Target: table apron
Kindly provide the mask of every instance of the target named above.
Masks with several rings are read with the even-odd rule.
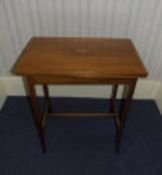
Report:
[[[28,79],[32,80],[33,84],[64,84],[71,85],[75,84],[86,85],[90,85],[92,84],[97,85],[102,84],[100,85],[109,84],[130,84],[130,82],[138,80],[137,79],[137,77],[127,78],[128,77],[112,78],[83,78],[69,77],[47,76],[44,75],[40,76],[32,75],[34,76],[27,76]]]

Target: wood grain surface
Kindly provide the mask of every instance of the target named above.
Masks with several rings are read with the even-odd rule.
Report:
[[[46,38],[40,37],[38,38],[32,38],[27,47],[21,56],[17,64],[16,69],[16,73],[20,75],[47,75],[58,76],[62,77],[66,76],[70,78],[113,78],[124,77],[131,78],[140,77],[144,77],[148,74],[141,60],[132,43],[129,39],[117,39],[95,38]]]

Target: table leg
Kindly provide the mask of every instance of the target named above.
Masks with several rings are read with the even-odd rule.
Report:
[[[48,111],[50,113],[52,113],[52,108],[50,99],[49,94],[48,86],[47,85],[43,85],[43,89],[45,97],[45,101],[47,105]]]
[[[39,105],[38,99],[36,93],[35,86],[33,82],[31,77],[28,77],[27,80],[27,86],[29,95],[31,100],[31,104],[32,110],[34,115],[33,116],[35,124],[37,128],[38,133],[40,140],[42,148],[43,153],[44,152],[46,152],[46,145],[45,140],[44,129],[41,122],[41,117],[42,117]]]
[[[118,88],[118,86],[116,83],[114,86],[113,84],[112,90],[111,99],[110,108],[110,112],[115,112],[115,105]]]
[[[127,86],[128,87],[126,96],[123,101],[121,106],[120,117],[120,130],[117,143],[116,151],[119,152],[121,141],[121,140],[123,133],[126,122],[126,121],[128,114],[131,103],[131,102],[134,92],[136,84],[137,79],[136,81],[136,79],[132,80]]]
[[[116,98],[118,89],[118,85],[116,83],[114,86],[113,84],[112,90],[111,101],[110,108],[110,112],[114,112],[117,113],[117,110],[116,105],[118,105],[114,103],[116,103]],[[115,118],[116,133],[115,134],[115,147],[117,152],[118,152],[119,146],[120,131],[120,121],[119,116],[118,114]]]

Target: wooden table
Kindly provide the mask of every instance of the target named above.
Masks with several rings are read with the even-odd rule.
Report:
[[[27,82],[26,86],[31,99],[31,103],[34,115],[33,116],[39,135],[43,151],[45,152],[47,148],[46,146],[44,132],[44,127],[46,116],[56,115],[57,116],[88,116],[111,117],[115,119],[116,127],[116,150],[119,150],[120,142],[131,101],[135,88],[137,78],[147,76],[147,72],[142,63],[132,43],[129,39],[115,39],[93,38],[48,38],[39,37],[30,39],[31,40],[22,54],[16,66],[16,74],[25,76]],[[112,84],[113,86],[111,100],[111,107],[109,113],[52,113],[47,84],[70,84],[74,85],[78,84],[87,85],[96,85],[100,84],[103,85]],[[127,94],[122,103],[121,111],[117,113],[115,106],[115,102],[119,83],[127,86]],[[44,91],[46,104],[45,105],[45,109],[43,115],[41,112],[36,93],[35,86],[38,84],[42,85]]]

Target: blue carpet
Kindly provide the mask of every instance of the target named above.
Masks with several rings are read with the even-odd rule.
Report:
[[[114,152],[114,136],[115,132],[114,123],[111,119],[95,118],[72,118],[68,119],[62,118],[48,118],[46,126],[46,138],[48,146],[48,150],[46,154],[42,154],[36,130],[33,123],[31,111],[27,99],[23,97],[9,97],[0,113],[0,174],[5,175],[88,175],[162,175],[162,118],[154,102],[155,101],[133,101],[127,122],[122,143],[121,154],[117,157]],[[52,100],[54,111],[75,111],[106,111],[108,103],[108,100],[102,100],[75,98],[56,98]]]

